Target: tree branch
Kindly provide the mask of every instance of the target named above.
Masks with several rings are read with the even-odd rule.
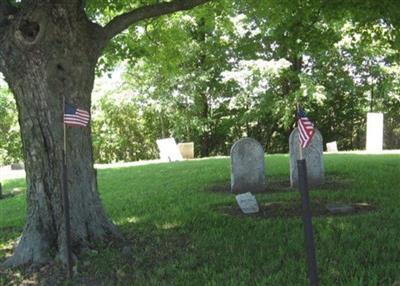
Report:
[[[141,20],[160,16],[178,11],[189,10],[197,6],[212,0],[175,0],[171,2],[165,2],[157,4],[141,7],[134,10],[118,16],[109,22],[104,28],[105,35],[107,40],[109,40],[126,29],[131,25]]]

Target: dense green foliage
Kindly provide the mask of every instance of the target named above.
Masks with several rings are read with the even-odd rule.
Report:
[[[11,94],[8,89],[0,87],[0,165],[5,164],[13,163],[22,160],[22,146],[20,137],[19,126],[17,120],[17,113],[15,103]]]
[[[264,145],[267,152],[288,152],[288,137],[295,124],[295,107],[297,101],[304,105],[310,117],[321,131],[326,142],[337,141],[340,149],[363,149],[365,145],[366,112],[384,112],[385,124],[384,147],[388,149],[400,148],[400,115],[398,43],[397,23],[389,4],[387,8],[370,2],[348,4],[340,1],[333,6],[314,1],[271,1],[222,1],[203,6],[188,13],[183,13],[146,22],[131,28],[129,33],[121,35],[110,47],[100,66],[104,68],[111,67],[119,60],[126,60],[125,90],[136,91],[125,94],[133,98],[140,95],[141,107],[152,108],[153,114],[145,118],[152,121],[151,126],[159,126],[157,137],[173,136],[179,141],[194,141],[197,156],[227,154],[232,143],[243,136],[252,136]]]
[[[228,192],[212,192],[207,189],[215,183],[229,183],[229,158],[214,159],[113,169],[98,170],[99,188],[101,197],[108,214],[121,230],[133,249],[131,258],[121,255],[121,249],[112,245],[98,247],[98,252],[91,252],[79,259],[78,272],[72,285],[292,285],[307,285],[302,219],[298,217],[236,217],[217,212],[216,207],[223,205],[236,205],[234,196]],[[324,155],[327,178],[336,178],[336,184],[323,189],[315,189],[310,192],[312,202],[366,202],[374,205],[376,210],[368,213],[344,216],[323,216],[313,218],[317,257],[321,285],[397,285],[400,280],[398,268],[398,241],[400,213],[399,209],[398,172],[400,165],[400,155],[374,155]],[[0,260],[10,253],[13,241],[18,237],[24,224],[26,198],[23,192],[0,201]],[[270,155],[266,157],[269,182],[284,179],[288,186],[288,156]],[[261,204],[275,202],[297,202],[300,206],[300,198],[297,191],[256,194],[257,199]],[[25,277],[17,270],[0,273],[0,285],[19,285]],[[57,270],[47,268],[28,280],[47,278],[50,285],[59,285],[56,280],[65,278]],[[23,179],[4,182],[6,195],[15,187],[24,188]]]
[[[92,113],[94,119],[92,123],[94,154],[97,162],[133,161],[156,158],[157,154],[155,145],[159,128],[157,122],[154,117],[154,111],[147,107],[141,108],[138,102],[133,99],[129,101],[119,102],[114,96],[110,95],[101,98],[94,106]]]
[[[295,107],[297,102],[303,104],[309,116],[323,135],[325,142],[337,141],[341,150],[363,149],[365,145],[366,112],[384,112],[385,124],[384,149],[400,149],[400,111],[399,16],[391,1],[332,1],[328,3],[317,1],[257,1],[238,1],[214,1],[188,12],[179,13],[138,23],[114,39],[99,62],[98,73],[111,72],[118,65],[125,71],[123,84],[105,93],[102,98],[93,102],[93,139],[96,162],[125,161],[154,158],[158,155],[155,144],[157,138],[172,136],[179,142],[194,141],[196,156],[227,154],[233,142],[244,136],[250,136],[260,141],[268,153],[288,152],[288,137],[295,125]],[[139,2],[115,1],[87,1],[87,14],[103,25],[116,15],[138,6]],[[2,140],[0,149],[10,150]],[[7,156],[21,157],[14,150]]]

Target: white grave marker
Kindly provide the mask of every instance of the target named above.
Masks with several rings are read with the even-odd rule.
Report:
[[[248,214],[255,213],[259,212],[259,208],[258,204],[254,195],[253,195],[249,192],[241,194],[237,195],[236,196],[236,200],[240,207],[243,213]]]
[[[334,141],[332,142],[326,143],[327,151],[328,152],[338,152],[337,143],[338,142]]]
[[[368,113],[367,116],[367,133],[366,150],[372,152],[378,152],[382,151],[383,147],[383,114],[381,113]]]
[[[161,161],[168,162],[181,161],[184,159],[183,158],[178,147],[174,138],[166,138],[164,139],[160,139],[156,140],[157,145],[159,150],[160,158]]]

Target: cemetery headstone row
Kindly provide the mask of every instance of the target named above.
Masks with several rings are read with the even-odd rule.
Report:
[[[261,144],[254,139],[250,138],[243,138],[234,143],[231,149],[231,191],[234,193],[259,192],[266,191],[267,183],[265,172],[264,150]],[[320,132],[316,129],[311,142],[306,148],[302,149],[303,157],[305,158],[307,166],[307,177],[309,186],[315,186],[323,184],[325,180],[323,158],[323,140]],[[296,127],[290,135],[289,140],[290,162],[290,186],[295,188],[298,184],[298,178],[297,161],[300,157],[299,134]]]

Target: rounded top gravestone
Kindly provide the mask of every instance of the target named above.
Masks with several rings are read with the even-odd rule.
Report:
[[[261,192],[265,191],[266,187],[265,173],[264,152],[263,148],[259,142],[251,138],[242,138],[233,145],[231,149],[231,191],[236,193],[255,192]]]
[[[323,139],[321,133],[315,128],[315,133],[310,143],[307,147],[303,149],[303,156],[306,161],[308,185],[313,186],[320,185],[324,183],[324,176],[323,153]],[[295,128],[290,135],[289,140],[290,164],[290,177],[291,187],[297,186],[298,182],[297,160],[301,159],[300,158],[299,141],[299,133],[297,128]]]

